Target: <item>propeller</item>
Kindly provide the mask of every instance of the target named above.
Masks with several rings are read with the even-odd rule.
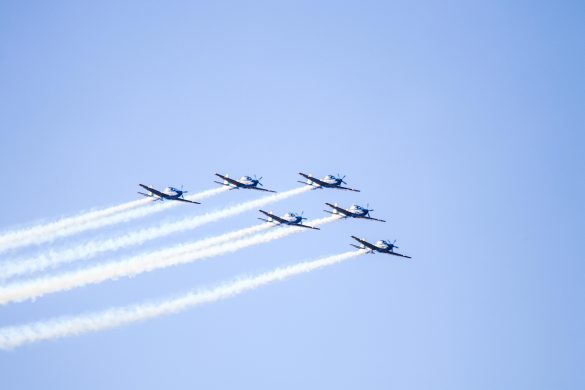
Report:
[[[341,179],[341,183],[346,184],[347,184],[344,180],[344,179],[346,176],[347,175],[343,175],[343,177],[338,173],[337,177]]]
[[[375,210],[369,208],[369,203],[367,203],[366,206],[367,216],[370,216],[370,212]]]
[[[258,185],[263,186],[263,184],[259,181],[261,181],[263,177],[257,178],[256,174],[254,174],[254,177],[257,182]]]
[[[388,244],[389,242],[392,248],[400,248],[396,245],[394,244],[398,241],[396,240],[395,240],[391,242],[391,240],[387,240]]]
[[[181,188],[181,193],[180,197],[183,199],[184,199],[184,194],[189,192],[184,190],[183,191],[183,187],[184,187],[182,183]]]

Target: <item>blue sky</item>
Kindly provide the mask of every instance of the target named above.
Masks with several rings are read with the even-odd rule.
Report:
[[[90,4],[75,2],[0,3],[0,161],[4,200],[0,205],[0,231],[135,199],[138,183],[181,186],[195,192],[213,187],[213,173],[258,174],[269,189],[285,190],[296,186],[297,172],[347,174],[347,183],[362,190],[359,194],[317,190],[272,206],[273,212],[302,211],[311,218],[323,217],[323,202],[368,203],[386,223],[346,221],[218,258],[1,307],[1,327],[169,296],[283,265],[347,251],[352,233],[369,239],[396,238],[411,262],[383,256],[367,256],[190,311],[105,332],[35,344],[0,354],[1,388],[287,388],[456,389],[583,388],[584,268],[578,247],[583,238],[585,88],[584,5],[578,2],[196,2],[104,2]],[[217,209],[259,196],[252,192],[232,191],[195,206],[177,207],[167,213],[55,242],[54,249]],[[251,213],[94,260],[92,264],[256,224],[258,213]],[[42,253],[48,245],[13,254]]]

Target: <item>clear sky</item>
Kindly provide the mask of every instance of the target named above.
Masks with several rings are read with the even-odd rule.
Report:
[[[382,255],[366,256],[193,310],[109,331],[29,345],[0,355],[1,389],[205,388],[288,389],[520,389],[584,389],[585,269],[580,243],[584,242],[585,157],[585,7],[583,2],[505,1],[372,1],[192,2],[188,1],[0,2],[0,176],[3,186],[0,219],[0,231],[136,199],[137,183],[181,186],[196,191],[213,188],[213,172],[262,175],[265,186],[283,191],[297,186],[299,170],[321,176],[340,173],[362,193],[314,191],[269,207],[277,213],[304,210],[307,217],[321,218],[325,202],[371,204],[373,215],[389,222],[346,221],[218,258],[0,307],[0,327],[166,297],[279,266],[348,251],[352,233],[369,239],[398,238],[401,251],[413,256],[412,262]],[[100,237],[109,237],[259,197],[250,191],[231,191],[198,205],[185,205],[155,216],[2,256],[1,260]],[[88,262],[92,264],[252,225],[259,214],[250,213]]]

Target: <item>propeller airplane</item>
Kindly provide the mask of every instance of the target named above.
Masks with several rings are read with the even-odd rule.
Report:
[[[363,207],[356,204],[352,205],[349,209],[345,209],[334,204],[326,203],[325,204],[333,209],[333,211],[328,210],[324,210],[324,211],[333,215],[340,215],[344,218],[350,217],[353,218],[359,218],[377,221],[385,222],[387,221],[371,217],[369,213],[374,210],[367,207]]]
[[[215,175],[223,179],[223,182],[213,181],[218,184],[230,187],[230,189],[239,189],[241,188],[246,189],[250,189],[268,192],[276,193],[276,191],[265,189],[257,186],[264,186],[260,181],[263,177],[257,178],[254,174],[254,178],[247,176],[243,176],[238,180],[230,178],[227,174],[223,175],[216,173]]]
[[[373,244],[368,242],[364,239],[359,238],[354,236],[350,236],[362,245],[349,244],[352,246],[359,249],[368,249],[368,253],[374,254],[376,252],[388,254],[406,258],[411,259],[411,257],[400,253],[394,252],[394,249],[399,247],[395,245],[396,241],[390,242],[390,240],[379,240]]]
[[[308,218],[302,216],[302,212],[300,215],[292,212],[287,213],[283,217],[279,217],[275,215],[271,212],[267,212],[263,210],[258,210],[262,213],[268,217],[268,219],[263,218],[259,218],[260,220],[271,223],[274,223],[278,225],[285,224],[283,225],[295,226],[319,230],[321,229],[319,228],[303,224],[302,221]]]
[[[157,200],[163,201],[164,200],[174,200],[196,204],[200,204],[200,202],[193,201],[184,199],[184,194],[188,192],[183,190],[181,185],[181,190],[173,187],[167,187],[162,191],[157,190],[151,187],[147,186],[143,184],[138,184],[143,188],[149,193],[137,192],[146,197],[151,197]]]
[[[299,172],[299,176],[300,175],[307,179],[306,181],[298,181],[299,183],[309,185],[314,187],[314,189],[323,188],[333,188],[352,191],[356,192],[360,192],[359,190],[347,187],[343,187],[342,184],[347,184],[344,180],[345,176],[341,177],[338,173],[338,176],[330,175],[325,176],[323,179],[318,179],[309,174]]]

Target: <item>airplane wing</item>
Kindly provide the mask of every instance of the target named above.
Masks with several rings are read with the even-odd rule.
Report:
[[[307,225],[301,224],[292,224],[289,226],[295,226],[307,228],[318,230],[320,230],[320,228]]]
[[[363,216],[357,218],[361,218],[371,220],[382,222],[386,222],[387,221],[371,217]]]
[[[170,200],[175,200],[189,203],[198,204],[202,204],[199,202],[193,201],[185,199],[179,198],[173,198]]]
[[[139,191],[138,193],[137,191],[137,193],[146,197],[154,198],[153,199],[153,201],[162,201],[162,198],[152,195],[144,193]]]
[[[322,186],[315,186],[310,184],[305,181],[296,181],[299,183],[313,187],[312,190],[320,189],[324,189],[323,188]]]
[[[263,214],[277,222],[283,224],[288,224],[288,221],[287,221],[282,218],[270,213],[263,210],[259,210],[259,212],[263,213]]]
[[[339,189],[352,191],[356,192],[360,192],[360,190],[355,189],[347,187],[343,187],[339,186],[338,187],[334,187],[334,188],[338,188]]]
[[[139,186],[140,186],[153,194],[161,198],[167,197],[165,196],[167,195],[162,193],[162,192],[155,189],[142,184],[139,184]],[[146,196],[148,196],[147,194]]]
[[[346,210],[342,208],[329,203],[324,203],[328,206],[332,208],[337,211],[343,215],[347,217],[349,214],[350,213]],[[326,211],[331,213],[331,212],[326,210]]]
[[[379,251],[379,248],[372,244],[366,241],[354,236],[350,236],[354,239],[366,247],[371,250],[378,251]]]
[[[411,257],[409,256],[394,252],[390,251],[386,251],[388,252],[382,252],[384,253],[397,256],[406,258],[411,259]]]
[[[330,186],[326,183],[322,181],[321,180],[303,173],[299,172],[299,176],[300,175],[313,182],[321,186],[325,186],[324,187]],[[306,184],[310,184],[308,183],[303,183]]]
[[[267,192],[276,193],[277,191],[267,189],[256,187],[244,187],[246,188],[256,190]]]
[[[216,173],[215,174],[215,175],[228,182],[238,187],[240,187],[243,185],[238,181],[223,175]],[[225,186],[225,183],[221,183],[219,184],[224,184]]]

